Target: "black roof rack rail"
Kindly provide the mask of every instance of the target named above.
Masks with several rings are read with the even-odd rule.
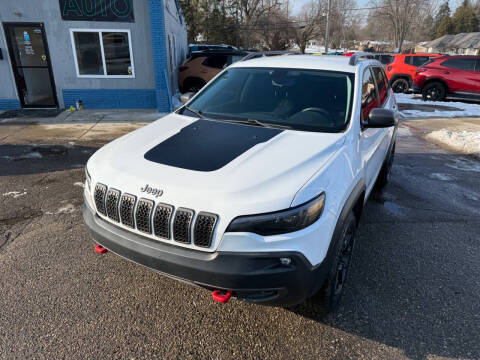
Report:
[[[358,52],[356,53],[355,53],[351,56],[349,61],[349,65],[353,66],[357,65],[358,61],[362,59],[374,59],[374,55],[377,53],[365,52]]]
[[[302,53],[295,51],[264,51],[262,52],[254,52],[245,56],[241,61],[244,61],[256,58],[272,56],[287,55],[299,55]]]

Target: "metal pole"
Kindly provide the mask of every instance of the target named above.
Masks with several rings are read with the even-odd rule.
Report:
[[[331,10],[332,0],[328,0],[327,15],[326,33],[325,40],[325,53],[329,53],[328,52],[330,37],[330,30],[331,14]]]

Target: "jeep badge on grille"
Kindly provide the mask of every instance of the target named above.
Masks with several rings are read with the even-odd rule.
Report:
[[[142,192],[146,192],[147,194],[151,194],[156,197],[160,197],[163,193],[163,190],[150,187],[147,183],[145,186],[140,188],[141,193]]]

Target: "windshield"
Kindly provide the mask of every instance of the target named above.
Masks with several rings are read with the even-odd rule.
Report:
[[[232,68],[227,70],[211,83],[194,99],[185,107],[180,110],[182,114],[195,117],[201,116],[205,118],[228,121],[246,121],[267,126],[285,127],[297,130],[325,132],[342,132],[348,124],[350,115],[353,91],[354,74],[329,71],[273,68]]]

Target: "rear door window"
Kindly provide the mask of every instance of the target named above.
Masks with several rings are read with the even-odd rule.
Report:
[[[409,64],[410,65],[412,60],[412,56],[406,56],[404,60],[405,65],[406,64]]]
[[[412,57],[412,65],[416,67],[418,67],[426,63],[430,58],[427,56],[416,56]]]
[[[230,65],[234,63],[239,61],[247,55],[230,55],[229,58],[228,64]]]
[[[204,60],[202,64],[203,65],[214,68],[219,69],[223,69],[227,64],[228,60],[228,56],[226,55],[211,55]]]
[[[375,56],[376,59],[380,61],[383,65],[387,65],[392,63],[394,61],[394,57],[391,55],[385,54],[381,54],[383,55],[379,55]]]
[[[386,81],[386,78],[384,74],[382,69],[378,67],[373,67],[372,69],[377,86],[379,98],[380,106],[383,106],[386,100],[388,93],[388,85]]]
[[[370,113],[374,108],[378,107],[377,99],[376,88],[373,76],[369,67],[363,72],[362,85],[362,121],[367,120]]]
[[[450,59],[445,61],[441,63],[441,65],[450,68],[463,70],[470,71],[474,71],[475,69],[476,59],[472,58],[460,59],[462,58],[459,58],[455,59]]]

